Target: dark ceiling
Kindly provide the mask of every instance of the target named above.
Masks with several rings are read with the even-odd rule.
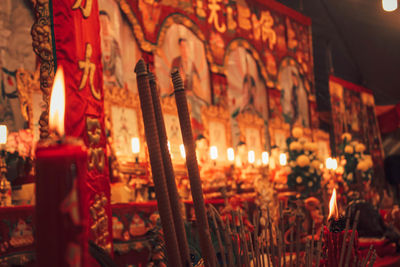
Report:
[[[312,18],[313,43],[315,68],[316,86],[319,93],[319,106],[325,106],[328,97],[327,78],[329,74],[329,68],[328,51],[331,46],[334,75],[361,85],[373,90],[377,105],[394,104],[400,102],[400,8],[393,12],[386,12],[382,10],[381,0],[278,0],[282,3]]]

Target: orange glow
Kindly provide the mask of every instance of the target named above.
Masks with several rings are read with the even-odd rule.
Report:
[[[55,132],[62,136],[64,135],[64,127],[65,105],[65,91],[64,74],[62,66],[58,66],[53,85],[50,99],[49,114],[49,126],[50,132]]]
[[[339,218],[339,214],[337,205],[336,196],[336,189],[334,189],[332,195],[332,196],[330,200],[329,207],[329,213],[328,220],[332,218],[335,220],[338,220]]]

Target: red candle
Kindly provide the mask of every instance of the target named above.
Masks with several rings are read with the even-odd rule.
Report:
[[[35,209],[36,231],[36,250],[37,266],[69,266],[73,265],[88,266],[88,243],[87,222],[84,215],[84,206],[81,189],[85,179],[86,171],[87,153],[83,142],[77,139],[64,137],[64,119],[65,93],[62,69],[60,66],[55,77],[50,103],[50,116],[49,120],[50,132],[50,138],[38,144],[36,155],[37,160],[36,167],[36,205]]]
[[[325,226],[324,229],[324,234],[325,250],[328,258],[325,263],[325,266],[330,267],[344,266],[347,257],[348,259],[349,257],[351,264],[357,255],[358,241],[358,235],[353,226],[353,230],[349,230],[349,218],[345,224],[345,217],[339,217],[339,213],[336,201],[336,191],[334,188],[332,195],[329,206],[329,212],[328,221],[330,222],[329,229]],[[350,246],[352,247],[349,255],[347,256]],[[356,221],[354,224],[356,225]]]

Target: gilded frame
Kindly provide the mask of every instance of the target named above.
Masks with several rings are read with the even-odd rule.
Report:
[[[204,134],[205,138],[209,141],[210,146],[217,144],[212,144],[210,140],[213,123],[218,123],[224,126],[225,132],[225,139],[226,149],[230,147],[232,146],[232,140],[230,120],[230,115],[228,110],[221,106],[209,105],[211,106],[203,106],[201,111],[202,119],[204,126]],[[224,152],[218,151],[218,154],[226,153],[226,150]],[[225,161],[228,161],[227,157],[225,157]],[[218,157],[219,159],[222,157]]]
[[[178,112],[175,99],[174,97],[165,97],[161,99],[161,105],[164,118],[165,127],[166,129],[167,137],[170,143],[170,150],[171,156],[173,163],[184,164],[185,160],[181,157],[179,145],[183,144],[183,140],[181,134]],[[170,133],[170,129],[171,125],[169,125],[169,120],[167,116],[173,117],[176,123],[175,127],[178,128],[173,130],[177,131],[178,136],[173,139],[169,139],[171,138]],[[189,114],[190,112],[190,105],[189,107]],[[174,140],[177,138],[179,140]]]
[[[246,139],[246,132],[248,128],[253,128],[258,130],[259,136],[261,144],[260,152],[264,151],[266,146],[266,137],[265,133],[266,131],[264,121],[264,119],[260,117],[253,113],[247,112],[243,112],[238,115],[236,119],[239,127],[240,135],[240,140],[246,143],[247,144],[248,143]]]
[[[116,153],[113,141],[112,141],[115,137],[115,133],[113,132],[112,115],[112,107],[115,106],[123,108],[127,108],[132,109],[136,112],[137,119],[136,120],[138,124],[137,126],[138,132],[138,137],[140,141],[140,149],[139,158],[143,160],[146,159],[146,146],[143,122],[140,105],[139,95],[133,92],[126,88],[104,86],[104,110],[105,114],[106,130],[110,131],[110,135],[108,138],[108,142],[111,147],[112,152],[115,157]],[[133,158],[120,157],[116,160],[121,161],[133,161]]]

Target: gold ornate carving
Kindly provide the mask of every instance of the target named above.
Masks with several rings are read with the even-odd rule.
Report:
[[[277,146],[281,148],[282,149],[286,147],[286,140],[290,135],[290,125],[282,121],[277,119],[278,120],[269,121],[270,123],[269,127],[270,137],[271,146]]]
[[[202,113],[202,119],[204,126],[204,135],[209,141],[210,139],[210,123],[215,122],[223,124],[225,128],[226,142],[226,146],[231,148],[232,144],[232,139],[230,122],[230,118],[229,111],[223,107],[221,106],[203,106],[201,111]]]
[[[109,253],[111,253],[111,246],[109,228],[108,224],[109,222],[108,216],[105,209],[108,203],[108,199],[102,192],[101,195],[97,194],[94,197],[94,203],[90,206],[91,224],[90,231],[95,243],[100,247],[107,251]]]
[[[33,96],[33,92],[40,92],[40,83],[39,81],[40,71],[38,68],[34,74],[26,70],[22,69],[18,69],[17,72],[16,77],[18,96],[20,103],[21,111],[24,118],[29,124],[29,128],[33,130],[33,125],[34,123],[32,119],[33,117],[33,105],[32,100]]]
[[[236,119],[239,127],[240,135],[240,140],[246,143],[248,143],[246,139],[246,130],[249,128],[254,128],[258,130],[259,132],[260,139],[261,143],[260,145],[262,146],[261,151],[263,151],[266,144],[265,133],[265,128],[264,119],[253,113],[249,112],[243,112],[238,115]]]
[[[41,61],[40,68],[40,89],[43,94],[43,98],[45,105],[45,109],[41,115],[39,123],[40,125],[40,138],[43,139],[48,137],[49,133],[48,120],[49,102],[50,92],[54,76],[54,62],[52,46],[51,23],[49,8],[49,0],[38,0],[33,2],[35,6],[35,12],[36,20],[31,31],[34,52],[38,55]]]
[[[138,20],[134,14],[131,8],[129,3],[125,0],[116,0],[120,7],[120,8],[126,17],[130,24],[133,30],[134,35],[136,38],[142,50],[149,52],[153,51],[156,49],[156,45],[153,44],[147,41],[145,38],[143,30]]]
[[[228,55],[233,51],[239,47],[242,47],[246,49],[254,59],[257,63],[260,69],[260,73],[264,80],[269,82],[271,80],[268,76],[264,63],[263,63],[259,54],[255,48],[246,40],[241,38],[237,38],[239,39],[235,39],[231,42],[229,44],[227,47],[224,57],[224,66],[228,66]],[[223,72],[220,73],[224,73],[224,70]]]
[[[88,145],[88,167],[89,171],[90,171],[96,168],[98,172],[103,172],[105,164],[105,155],[103,147],[98,147],[101,137],[101,125],[99,119],[87,117],[86,120],[86,125],[89,144]]]

